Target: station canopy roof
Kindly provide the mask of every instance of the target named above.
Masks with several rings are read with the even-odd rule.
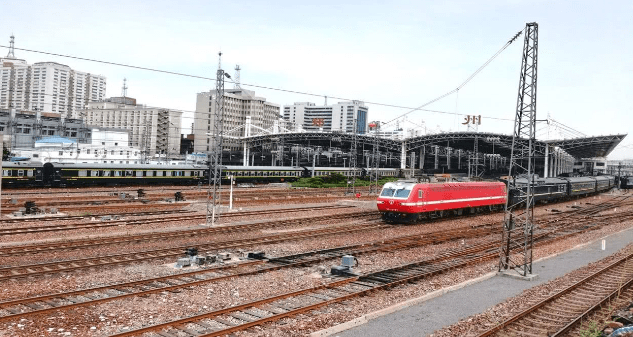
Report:
[[[452,151],[460,150],[470,152],[474,151],[474,143],[476,139],[479,153],[496,154],[509,158],[512,150],[512,135],[478,132],[448,132],[421,136],[399,140],[380,138],[376,141],[371,134],[357,135],[358,147],[365,150],[372,148],[375,142],[381,149],[399,153],[404,145],[405,151],[417,151],[429,146],[451,147]],[[535,150],[538,155],[544,155],[546,145],[559,147],[577,159],[586,158],[605,157],[614,150],[617,145],[625,138],[626,134],[615,135],[555,140],[537,140],[535,144]],[[287,145],[292,144],[301,144],[309,146],[339,146],[343,149],[349,149],[354,137],[350,134],[344,133],[316,132],[281,133],[246,137],[245,139],[249,146],[268,146],[272,144],[282,142]],[[527,139],[520,139],[519,142],[527,142]]]
[[[627,135],[625,133],[620,135],[613,135],[590,137],[559,140],[548,140],[544,142],[550,145],[559,147],[577,159],[584,158],[607,157]]]

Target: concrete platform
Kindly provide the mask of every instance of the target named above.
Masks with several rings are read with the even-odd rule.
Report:
[[[588,264],[602,259],[633,242],[633,228],[579,246],[572,250],[533,263],[533,272],[539,275],[537,279],[530,281],[521,280],[490,273],[479,278],[445,289],[369,314],[348,322],[311,334],[311,336],[363,337],[394,336],[404,337],[411,336],[426,336],[441,328],[456,323],[460,320],[479,313],[520,293],[524,290],[547,282]],[[606,239],[606,250],[601,249],[601,239]]]

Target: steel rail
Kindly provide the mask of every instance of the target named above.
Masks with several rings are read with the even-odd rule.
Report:
[[[606,304],[619,297],[625,290],[629,290],[633,285],[633,276],[625,283],[606,296],[599,302],[589,308],[584,312],[576,318],[561,329],[551,335],[550,337],[561,337],[570,332],[574,328],[578,326],[583,320],[593,313],[599,310]]]
[[[99,246],[109,245],[133,242],[165,240],[175,238],[224,233],[250,231],[273,227],[300,224],[307,221],[317,222],[318,221],[357,219],[376,217],[375,215],[368,212],[357,212],[351,213],[325,216],[309,217],[245,224],[231,225],[164,232],[152,232],[147,234],[127,235],[123,235],[59,241],[27,245],[13,245],[0,248],[0,258],[17,255],[30,254],[34,254],[46,252],[71,250],[83,248],[93,248]],[[190,217],[183,217],[178,219],[186,220],[190,219]],[[169,221],[173,221],[172,217]]]
[[[156,278],[117,284],[57,294],[37,296],[30,298],[7,301],[0,303],[1,307],[13,314],[1,317],[0,320],[8,320],[39,313],[79,306],[89,305],[134,296],[159,292],[169,291],[209,282],[287,268],[303,266],[338,257],[344,254],[351,254],[355,256],[381,251],[391,251],[421,246],[427,244],[433,244],[466,238],[470,238],[493,232],[495,228],[489,227],[473,226],[472,228],[464,231],[444,230],[430,233],[410,235],[396,238],[308,252],[273,258],[269,259],[264,267],[258,270],[226,275],[215,276],[211,278],[200,280],[194,275],[203,275],[221,270],[260,264],[259,261],[232,266],[228,266],[202,270]],[[489,242],[463,250],[462,253],[475,253],[496,247],[496,242]],[[6,307],[11,305],[22,305],[33,310],[24,312]],[[93,294],[109,290],[118,292],[114,295],[106,292],[103,298]],[[167,286],[160,285],[160,280],[176,280],[183,283],[175,284],[166,281]],[[70,304],[55,303],[72,295],[75,299],[66,299]],[[80,300],[76,297],[83,294],[89,294],[87,301]],[[148,284],[150,289],[138,291],[139,285]],[[183,281],[182,278],[189,278],[195,281]],[[538,235],[537,239],[547,236],[548,234]],[[46,303],[50,308],[42,307],[41,303]],[[50,301],[57,298],[56,302]]]
[[[193,220],[205,219],[203,215],[194,215],[182,216],[178,216],[149,219],[129,219],[111,220],[107,222],[98,223],[90,222],[75,224],[63,224],[40,226],[31,226],[19,228],[12,228],[0,229],[0,236],[5,235],[31,234],[32,233],[58,231],[74,230],[92,228],[109,227],[127,225],[140,225],[156,223],[161,223],[174,221]],[[225,217],[234,217],[259,215],[273,214],[277,212],[254,212],[250,214],[238,213],[231,213],[226,215]],[[354,212],[357,213],[370,213],[366,211],[364,212]],[[331,215],[331,217],[335,217],[337,215]],[[316,208],[307,208],[311,210]]]
[[[285,269],[305,266],[340,257],[346,254],[352,254],[356,256],[387,250],[391,251],[399,249],[411,248],[434,243],[478,236],[485,229],[475,229],[468,231],[444,231],[423,235],[411,235],[395,238],[302,253],[272,258],[263,261],[258,260],[160,277],[136,281],[119,283],[68,292],[0,302],[0,308],[13,314],[0,317],[0,322],[25,316],[73,307],[90,305],[129,297],[174,290],[226,279]],[[242,267],[256,266],[261,268],[254,270],[204,278],[204,274],[215,273],[226,270],[233,272]],[[33,310],[22,312],[9,306],[22,305]],[[487,243],[486,249],[493,248],[495,243]],[[77,296],[86,297],[86,301],[78,300]],[[95,293],[105,294],[106,297],[98,297]],[[55,302],[72,302],[69,304],[60,304]],[[115,296],[106,291],[116,291]],[[194,281],[181,280],[188,277]],[[173,281],[184,281],[175,285]],[[42,307],[42,302],[50,307]],[[150,287],[145,290],[140,286]],[[470,248],[474,252],[476,248]],[[161,282],[168,285],[160,285]]]
[[[346,289],[339,292],[345,295],[329,298],[323,294],[310,294],[314,289],[306,289],[242,305],[180,319],[113,335],[119,337],[137,335],[151,331],[158,332],[163,336],[177,336],[173,333],[164,331],[165,328],[174,328],[181,337],[183,332],[189,336],[218,336],[241,330],[270,321],[276,320],[350,298],[363,295],[372,291],[389,288],[404,283],[411,282],[446,271],[497,257],[497,242],[494,241],[466,248],[450,250],[435,257],[412,263],[353,278],[352,284],[361,286],[366,288],[355,292]],[[308,293],[308,300],[295,301],[290,307],[282,304],[273,309],[262,308],[261,304],[271,304],[279,299],[292,297]],[[555,230],[551,232],[536,234],[535,241],[542,244],[563,239],[559,236],[546,240]],[[234,319],[242,320],[238,324],[219,317],[224,314],[229,314]],[[455,259],[437,266],[427,264],[437,263],[449,259]],[[316,303],[310,303],[309,298],[322,299]],[[185,327],[186,324],[195,325],[196,329]],[[208,320],[214,321],[219,324],[209,325]],[[326,288],[336,290],[336,286]],[[225,325],[220,330],[217,325]],[[580,229],[578,233],[588,230]],[[308,303],[308,306],[298,304]],[[209,332],[208,330],[218,330]]]
[[[612,276],[610,275],[604,274],[609,271],[613,271],[615,267],[617,267],[633,259],[633,252],[630,252],[625,256],[605,266],[567,287],[553,294],[506,320],[492,328],[478,335],[477,337],[487,337],[495,335],[512,324],[517,322],[540,309],[553,302],[565,295],[570,294],[577,289],[588,284],[589,282],[601,277]],[[630,270],[628,271],[630,274],[629,278],[633,278],[633,266],[630,266]],[[631,282],[630,280],[627,284]]]
[[[235,240],[202,245],[190,245],[137,252],[108,255],[61,261],[0,268],[0,281],[35,276],[86,269],[109,265],[119,265],[178,256],[182,255],[185,249],[196,246],[199,250],[214,250],[234,248],[262,244],[267,244],[335,234],[348,233],[383,228],[385,225],[375,224],[358,224],[356,225],[343,225],[321,229],[294,232],[274,235],[260,236],[256,238]]]
[[[67,224],[59,224],[40,226],[33,226],[15,227],[0,229],[0,236],[5,235],[9,235],[26,234],[42,232],[81,229],[96,227],[107,227],[125,225],[144,224],[156,222],[157,223],[170,221],[174,221],[192,219],[196,220],[205,218],[200,215],[192,215],[185,217],[180,216],[172,217],[164,217],[160,219],[130,219],[110,220],[106,223],[98,223],[90,222]],[[298,208],[287,208],[280,210],[253,211],[228,213],[222,217],[235,217],[281,213],[285,213],[298,212],[308,210],[322,210],[350,208],[354,206],[336,205],[322,206]],[[131,213],[125,213],[131,215],[154,215],[146,213],[165,214],[171,211],[155,211],[157,212]],[[191,213],[191,211],[179,210],[173,213]],[[56,220],[55,217],[50,220]]]
[[[41,222],[44,221],[57,221],[80,220],[93,217],[114,216],[147,216],[167,214],[184,213],[192,213],[193,211],[184,210],[178,209],[172,210],[161,210],[157,211],[135,212],[107,213],[96,215],[87,215],[65,216],[34,217],[30,218],[24,218],[4,219],[0,220],[0,225],[15,223]],[[21,229],[36,228],[38,226],[28,226],[26,227],[21,227]]]

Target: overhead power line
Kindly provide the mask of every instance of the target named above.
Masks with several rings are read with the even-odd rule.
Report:
[[[444,94],[429,101],[424,104],[405,113],[383,124],[383,125],[387,125],[415,111],[423,110],[422,108],[438,101],[448,96],[458,92],[478,74],[511,44],[520,36],[525,29],[518,32],[514,37],[507,41],[505,45],[490,58],[472,74],[463,82],[459,86],[452,90]],[[464,114],[453,113],[456,115],[462,115]],[[502,119],[504,120],[512,120],[510,119]],[[494,119],[489,117],[485,118]],[[496,119],[500,119],[502,118],[493,118]]]
[[[368,101],[362,101],[366,104],[394,108],[412,110],[382,125],[386,125],[398,119],[415,111],[423,111],[430,112],[453,115],[466,115],[461,113],[424,109],[424,107],[456,92],[464,86],[517,38],[521,32],[519,32],[515,37],[507,42],[505,46],[494,55],[467,79],[455,89],[441,96],[430,101],[419,107],[415,108],[392,104]],[[172,75],[206,80],[215,82],[215,78],[153,68],[134,65],[69,55],[24,48],[14,48],[16,50],[79,60],[104,64],[154,72]],[[327,97],[339,100],[347,101],[351,101],[356,99],[321,94],[317,94],[303,91],[286,89],[247,83],[240,83],[241,86],[246,86],[268,90],[304,95],[315,97]],[[488,119],[510,121],[513,119],[486,116],[482,116]],[[3,48],[12,48],[8,46],[0,45]],[[227,81],[233,83],[232,79]]]

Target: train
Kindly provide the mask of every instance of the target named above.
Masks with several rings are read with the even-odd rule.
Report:
[[[619,180],[619,187],[622,189],[633,189],[633,176],[621,176]]]
[[[447,215],[457,215],[497,211],[504,208],[507,200],[509,204],[518,204],[522,200],[520,196],[526,192],[528,185],[527,177],[517,179],[494,181],[475,181],[432,183],[419,183],[411,181],[399,181],[385,184],[376,201],[383,220],[389,223],[412,223],[420,219],[440,217]],[[596,176],[587,177],[534,178],[532,186],[534,193],[534,202],[545,203],[559,201],[608,191],[615,186],[615,176]]]
[[[7,187],[69,186],[142,185],[190,185],[207,184],[209,180],[209,166],[197,164],[166,163],[158,165],[154,164],[79,163],[43,163],[35,161],[18,161],[12,162],[2,161],[2,186]],[[222,180],[227,182],[231,175],[237,183],[256,183],[291,182],[303,177],[320,176],[338,173],[348,177],[355,175],[362,178],[373,173],[373,168],[361,168],[354,170],[344,167],[313,167],[259,166],[222,166]],[[397,177],[401,174],[401,170],[388,168],[379,168],[379,177],[390,176]]]

